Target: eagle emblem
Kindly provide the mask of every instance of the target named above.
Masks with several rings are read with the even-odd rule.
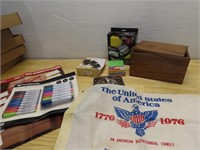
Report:
[[[123,127],[131,127],[136,129],[136,132],[135,132],[138,136],[142,136],[141,137],[145,135],[145,130],[150,127],[154,127],[156,125],[156,121],[154,121],[157,117],[158,116],[158,112],[157,110],[147,111],[142,112],[140,111],[138,106],[134,104],[133,107],[134,108],[132,112],[130,112],[126,110],[122,109],[118,107],[114,107],[116,113],[118,117],[122,119],[117,122]]]

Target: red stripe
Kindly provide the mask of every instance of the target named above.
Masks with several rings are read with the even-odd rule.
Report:
[[[137,124],[144,122],[144,116],[142,115],[135,115],[130,117],[131,121]]]

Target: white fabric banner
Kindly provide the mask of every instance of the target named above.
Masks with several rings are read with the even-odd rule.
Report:
[[[133,89],[117,85],[95,85],[80,95],[78,99],[74,102],[72,106],[65,114],[63,122],[56,145],[55,149],[82,150],[88,150],[92,149],[97,150],[130,150],[134,149],[139,150],[172,150],[200,150],[200,99],[198,95],[186,95],[174,94],[170,95],[164,94],[139,94]]]

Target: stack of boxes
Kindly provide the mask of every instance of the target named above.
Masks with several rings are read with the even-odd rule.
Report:
[[[26,50],[24,44],[23,46],[24,42],[25,42],[23,37],[22,34],[17,35],[13,35],[10,29],[12,27],[22,24],[22,22],[17,12],[12,14],[4,15],[1,16],[1,73],[5,72],[17,63],[22,60],[22,56],[25,52]]]
[[[109,69],[108,67],[109,73],[109,75],[112,76],[125,76],[126,72],[126,70],[123,60],[110,60],[109,62],[108,60],[108,65]]]

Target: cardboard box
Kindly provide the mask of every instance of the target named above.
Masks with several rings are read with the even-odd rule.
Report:
[[[2,29],[1,32],[1,43],[8,40],[13,39],[13,36],[11,30],[8,28],[4,29]]]
[[[18,35],[14,35],[13,38],[11,38],[7,40],[2,41],[1,44],[1,54],[2,54],[10,50],[23,44],[25,43],[23,42],[25,42],[22,34]]]
[[[125,76],[126,72],[126,68],[124,64],[123,60],[111,60],[109,61],[108,62],[108,68],[109,76]]]
[[[1,73],[4,73],[5,72],[12,67],[22,60],[22,56],[20,56],[14,59],[8,63],[2,66],[1,67]]]
[[[106,59],[100,58],[85,58],[83,62],[76,68],[77,72],[77,75],[80,76],[85,76],[94,77],[99,76],[99,75],[103,69],[105,65]]]
[[[134,76],[146,78],[158,80],[169,82],[182,84],[189,64],[190,58],[188,51],[188,46],[164,43],[145,41],[140,42],[140,43],[133,47],[132,52],[131,58],[130,73],[131,76]]]
[[[24,42],[25,42],[23,37],[22,34],[18,35],[13,35],[10,29],[12,27],[22,24],[22,22],[17,12],[12,14],[9,14],[0,16],[1,18],[1,73],[5,72],[21,60],[23,58],[21,57],[25,52],[26,50],[24,44],[23,46]]]
[[[136,28],[111,28],[111,33],[110,31],[107,35],[108,51],[108,59],[111,60],[123,60],[124,62],[124,64],[128,65],[130,64],[131,52],[132,47],[136,44],[137,37],[138,31],[138,29]]]
[[[25,45],[20,45],[22,46],[19,46],[1,55],[1,64],[2,66],[10,62],[16,58],[24,54],[26,50],[24,46]]]
[[[22,24],[22,22],[18,14],[19,13],[11,13],[13,14],[9,14],[3,15],[1,17],[1,30],[4,29],[9,28]]]

